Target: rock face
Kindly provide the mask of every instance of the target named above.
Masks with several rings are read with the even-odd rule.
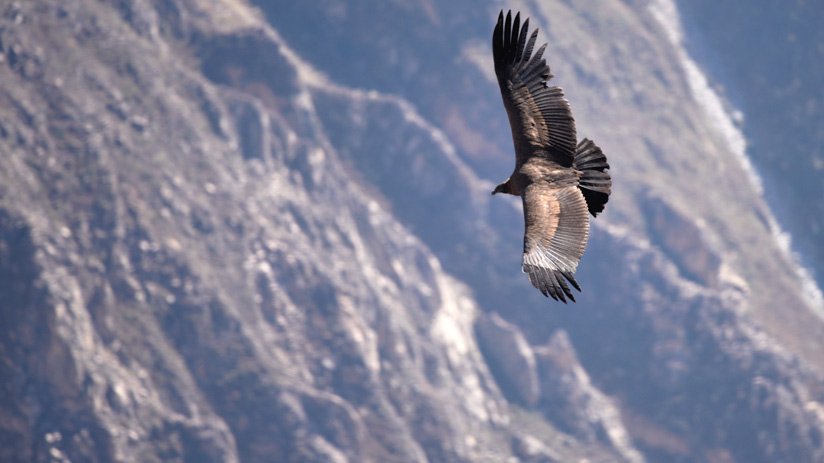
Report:
[[[481,349],[493,374],[505,393],[508,392],[513,401],[528,407],[534,406],[540,395],[540,388],[534,353],[521,332],[516,326],[508,323],[499,316],[494,313],[479,319],[476,325],[477,338]]]
[[[561,330],[554,334],[546,345],[537,347],[535,351],[539,368],[542,402],[539,407],[551,421],[556,423],[570,433],[579,437],[588,442],[602,441],[619,451],[626,461],[635,462],[644,461],[643,457],[632,445],[630,437],[621,420],[621,415],[618,409],[605,394],[593,386],[588,375],[580,363],[567,334]]]
[[[244,9],[224,19],[202,10],[201,20],[220,22],[232,31],[195,21],[198,5],[165,3],[178,17],[144,3],[112,6],[77,2],[73,4],[15,4],[4,25],[3,45],[9,65],[3,68],[4,102],[2,249],[3,298],[2,351],[3,364],[2,461],[228,461],[457,461],[472,458],[465,437],[504,420],[503,404],[480,357],[471,331],[477,308],[465,286],[443,272],[435,256],[349,178],[319,129],[296,74],[270,29],[243,16]],[[255,74],[237,53],[250,50],[266,55],[265,72],[278,72],[278,86],[254,97]],[[202,69],[166,47],[187,43],[174,38],[180,33],[204,57]],[[223,78],[249,79],[247,92],[214,83]],[[286,99],[283,108],[259,98]]]
[[[746,9],[734,1],[701,1],[678,1],[687,32],[692,38],[692,49],[703,64],[712,69],[716,82],[728,89],[728,95],[741,110],[752,147],[751,154],[768,188],[768,196],[776,214],[792,233],[793,241],[806,264],[813,268],[819,286],[824,285],[824,246],[819,245],[824,238],[824,202],[818,200],[824,192],[820,179],[824,170],[824,133],[820,129],[824,114],[824,95],[818,90],[824,77],[824,33],[816,20],[824,15],[824,4],[802,2],[793,4],[767,3]],[[759,60],[739,59],[755,54],[762,56]]]
[[[550,306],[519,272],[522,218],[516,201],[490,200],[488,191],[511,170],[508,128],[491,71],[487,38],[497,5],[462,2],[397,2],[378,8],[360,1],[260,3],[261,11],[239,0],[5,1],[0,13],[0,462],[305,462],[633,461],[728,462],[824,461],[824,362],[820,357],[824,328],[813,298],[803,297],[797,266],[771,237],[771,213],[688,83],[692,78],[677,40],[670,40],[658,3],[547,4],[530,13],[550,44],[551,66],[570,96],[583,136],[592,136],[607,151],[616,181],[615,195],[595,227],[578,276],[584,290],[575,308]]]

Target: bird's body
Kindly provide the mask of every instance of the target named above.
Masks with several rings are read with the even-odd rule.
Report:
[[[553,77],[543,56],[545,44],[532,56],[537,33],[537,28],[527,41],[528,18],[520,29],[520,14],[516,15],[513,23],[510,12],[505,19],[501,11],[493,35],[493,56],[504,105],[509,117],[516,159],[514,170],[510,177],[496,187],[492,194],[505,193],[520,196],[523,202],[525,221],[524,252],[521,269],[529,275],[530,282],[545,295],[564,301],[575,300],[567,282],[580,291],[579,286],[573,275],[586,247],[589,230],[589,217],[602,211],[610,193],[611,183],[606,157],[594,143],[584,138],[578,145],[574,118],[561,88],[547,86],[547,81]]]

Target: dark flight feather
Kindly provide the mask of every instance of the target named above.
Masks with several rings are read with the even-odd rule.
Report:
[[[566,167],[571,167],[576,152],[577,138],[575,123],[571,110],[562,90],[558,87],[548,87],[547,82],[553,77],[543,55],[546,45],[541,46],[531,59],[523,54],[524,49],[531,51],[532,39],[529,47],[526,46],[529,20],[525,21],[521,31],[516,29],[520,23],[520,13],[516,14],[513,27],[511,12],[507,14],[505,22],[502,11],[493,35],[493,57],[495,64],[495,70],[506,108],[513,128],[527,120],[541,123],[543,130],[526,141],[542,148],[538,153]],[[537,37],[537,28],[532,36]]]
[[[579,144],[575,159],[575,167],[582,172],[579,186],[586,200],[589,211],[594,217],[603,210],[611,192],[611,176],[606,170],[610,168],[607,160],[601,149],[590,140],[585,137]]]

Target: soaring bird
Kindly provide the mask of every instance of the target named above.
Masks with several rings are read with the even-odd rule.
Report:
[[[501,10],[493,35],[492,46],[495,70],[511,128],[515,154],[515,167],[510,177],[495,188],[492,194],[504,193],[522,197],[525,226],[522,271],[528,274],[530,282],[545,295],[566,303],[566,299],[575,300],[567,282],[581,292],[580,286],[573,276],[585,250],[589,232],[589,213],[594,217],[603,210],[611,192],[611,179],[606,158],[601,149],[587,138],[577,143],[576,125],[569,105],[560,87],[546,85],[553,76],[543,54],[547,45],[542,46],[532,55],[538,32],[536,28],[527,40],[529,18],[520,26],[520,13],[516,14],[513,22],[510,10],[505,19]]]

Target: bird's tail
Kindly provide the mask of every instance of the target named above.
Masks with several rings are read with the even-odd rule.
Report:
[[[590,213],[594,216],[603,211],[611,192],[611,180],[610,173],[605,171],[610,168],[607,160],[601,149],[590,140],[585,138],[578,144],[574,162],[576,168],[582,172],[579,187],[585,198]]]

